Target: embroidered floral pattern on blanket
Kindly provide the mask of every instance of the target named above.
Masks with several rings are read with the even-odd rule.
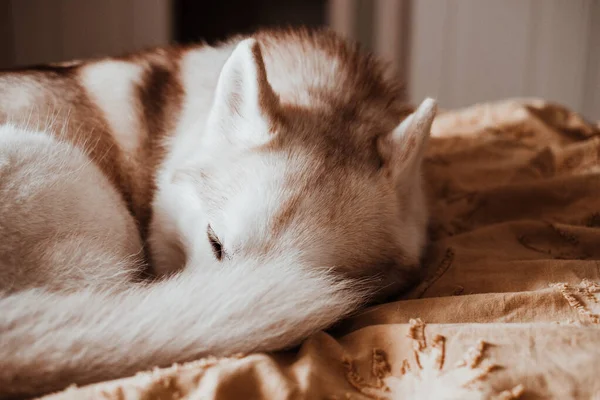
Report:
[[[233,399],[581,399],[600,398],[600,208],[600,128],[563,107],[536,100],[510,100],[441,113],[436,120],[425,168],[429,183],[433,218],[431,232],[433,242],[426,261],[426,279],[403,299],[366,309],[328,333],[321,332],[308,339],[298,351],[269,355],[259,354],[221,359],[209,359],[139,374],[135,377],[69,390],[49,397],[56,399],[148,399],[153,398]]]

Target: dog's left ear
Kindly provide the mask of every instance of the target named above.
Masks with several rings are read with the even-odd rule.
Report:
[[[222,68],[216,88],[214,100],[208,121],[209,127],[208,135],[223,135],[233,143],[246,143],[250,145],[261,145],[272,138],[271,124],[279,106],[279,100],[268,81],[263,58],[259,44],[255,39],[250,38],[242,41],[238,44]]]

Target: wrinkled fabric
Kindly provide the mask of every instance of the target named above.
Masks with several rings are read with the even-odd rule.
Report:
[[[130,378],[70,389],[48,397],[56,400],[101,398],[110,399],[495,399],[600,399],[600,125],[584,121],[580,116],[560,106],[535,99],[491,103],[439,114],[434,124],[425,166],[432,212],[431,245],[427,252],[424,281],[401,299],[361,311],[327,333],[322,331],[307,339],[298,351],[273,354],[256,354],[220,359],[212,358],[142,373]]]

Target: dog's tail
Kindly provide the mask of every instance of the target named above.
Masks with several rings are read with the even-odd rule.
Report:
[[[61,294],[38,290],[29,290],[0,298],[0,397],[15,395],[35,395],[61,389],[73,383],[80,385],[126,376],[156,366],[165,366],[209,355],[225,355],[244,352],[277,350],[294,345],[314,332],[326,328],[361,305],[368,296],[365,286],[348,280],[336,278],[329,270],[309,270],[296,263],[281,262],[259,263],[242,262],[235,265],[220,264],[200,271],[183,273],[162,282],[114,292],[87,291],[70,294]]]

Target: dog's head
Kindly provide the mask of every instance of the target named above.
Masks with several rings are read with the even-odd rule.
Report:
[[[175,221],[168,240],[156,237],[151,248],[158,272],[181,268],[201,268],[208,260],[226,263],[246,258],[275,259],[281,256],[298,261],[302,266],[332,268],[350,276],[392,276],[402,280],[407,272],[417,266],[424,246],[427,218],[420,166],[436,107],[434,100],[425,100],[415,112],[391,125],[389,110],[376,108],[368,112],[358,112],[362,104],[353,104],[352,96],[330,97],[317,91],[315,105],[285,102],[270,82],[260,46],[255,39],[247,39],[240,42],[222,68],[200,148],[174,172],[169,195],[177,198],[177,209],[166,211],[171,214],[158,219]],[[305,77],[305,84],[310,87],[310,77]],[[341,87],[337,90],[354,90]]]

